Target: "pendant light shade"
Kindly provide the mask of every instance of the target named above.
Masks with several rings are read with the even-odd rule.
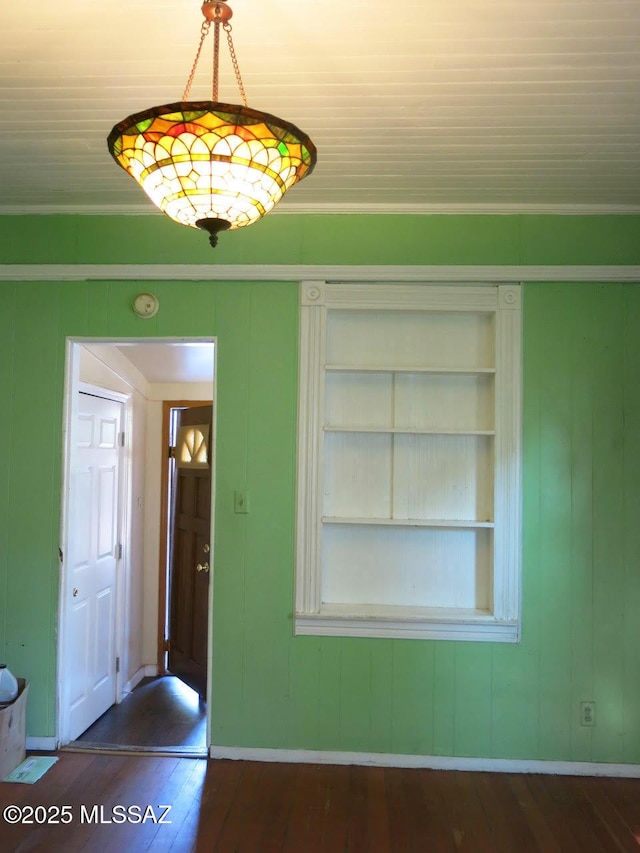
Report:
[[[241,94],[246,101],[230,36],[230,10],[224,0],[206,0],[202,10],[206,18],[194,66],[182,101],[150,108],[130,116],[115,126],[108,137],[108,149],[118,164],[137,181],[157,207],[178,223],[208,231],[212,247],[216,245],[218,232],[250,225],[272,210],[290,188],[313,170],[316,160],[316,149],[309,137],[292,124],[275,116],[240,105],[217,102],[218,30],[221,22],[226,32]],[[210,101],[188,101],[187,97],[204,39],[212,21],[216,28],[213,95],[217,99]]]
[[[141,186],[157,207],[178,223],[207,230],[214,234],[218,231],[243,227],[254,223],[276,205],[287,190],[312,170],[315,160],[315,147],[309,138],[294,126],[274,116],[241,106],[204,101],[178,103],[155,107],[127,118],[113,129],[108,139],[108,147],[113,157]]]

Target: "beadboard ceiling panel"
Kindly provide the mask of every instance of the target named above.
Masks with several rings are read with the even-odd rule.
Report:
[[[640,210],[640,0],[460,0],[317,2],[306,0],[231,0],[233,36],[250,106],[278,115],[308,132],[319,150],[314,174],[293,189],[279,207],[283,212],[365,210]],[[105,141],[112,126],[130,114],[154,105],[180,100],[195,53],[202,19],[198,0],[69,0],[62,4],[33,0],[27,3],[3,3],[0,12],[0,212],[155,212],[141,190],[110,158]],[[223,37],[220,101],[240,102]],[[209,99],[210,37],[190,96],[194,99]]]

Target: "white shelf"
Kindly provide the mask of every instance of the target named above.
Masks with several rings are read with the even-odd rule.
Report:
[[[355,426],[342,426],[325,425],[323,428],[325,432],[365,433],[388,434],[419,435],[437,435],[470,436],[476,435],[483,436],[495,436],[495,430],[468,430],[460,429],[428,428],[424,429],[418,428],[377,427]]]
[[[367,365],[363,366],[340,364],[326,364],[324,368],[327,372],[375,373],[401,373],[434,374],[470,375],[481,374],[496,374],[496,368],[476,367],[450,367],[400,366],[373,366]]]
[[[453,519],[399,519],[383,518],[361,517],[355,518],[339,516],[322,516],[322,523],[329,524],[360,525],[385,526],[409,527],[448,528],[457,529],[494,528],[496,524],[492,521],[465,520]]]

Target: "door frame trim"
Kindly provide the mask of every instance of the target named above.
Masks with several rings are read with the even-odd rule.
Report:
[[[196,408],[210,405],[214,407],[214,400],[166,400],[162,400],[161,451],[160,518],[160,534],[158,572],[158,617],[157,648],[158,675],[166,674],[167,670],[165,661],[164,634],[167,629],[168,583],[167,572],[169,556],[168,552],[169,492],[169,459],[167,451],[170,423],[170,410],[177,408]],[[213,487],[215,464],[215,413],[212,411],[211,446],[212,483],[211,508],[211,530],[213,531],[215,491]],[[210,662],[209,660],[207,676],[207,692],[209,683]],[[208,639],[208,655],[211,651],[211,644]],[[212,606],[211,596],[208,607]],[[214,365],[215,363],[215,347],[214,349]]]
[[[74,394],[80,384],[80,347],[95,344],[115,346],[130,343],[145,344],[185,344],[200,342],[213,343],[213,371],[211,393],[214,408],[212,422],[211,450],[213,462],[211,504],[211,576],[214,572],[215,512],[216,500],[216,420],[218,341],[217,335],[175,336],[107,336],[71,335],[66,337],[62,416],[62,459],[59,540],[64,554],[67,550],[68,488],[71,432],[70,428],[74,411]],[[63,592],[66,576],[64,565],[60,565],[58,581],[57,633],[56,652],[55,739],[58,746],[68,742],[68,721],[63,719],[64,674],[62,663],[66,636],[63,615]],[[213,643],[213,577],[209,587],[207,647],[209,660],[207,686],[206,744],[208,749],[212,736],[211,708]],[[132,483],[130,467],[127,471],[127,492],[122,507],[128,514],[124,519],[120,534],[125,558],[130,551]],[[125,441],[131,446],[133,394],[136,389],[150,405],[162,402],[138,388],[125,375],[120,375],[121,380],[133,389],[124,414]],[[127,633],[129,626],[119,613],[122,629],[120,683],[120,691],[125,689],[128,660]],[[122,591],[127,603],[126,619],[130,618],[126,589],[123,585]],[[132,465],[130,455],[124,454],[123,464]],[[191,405],[206,401],[187,400],[186,404]],[[147,427],[146,442],[150,438]],[[128,573],[132,569],[127,563]],[[107,392],[116,395],[121,392]],[[124,698],[124,693],[117,700]]]
[[[125,442],[130,441],[131,409],[131,395],[125,394],[81,381],[79,377],[80,347],[89,342],[67,337],[66,344],[62,438],[62,489],[60,531],[60,547],[64,558],[59,563],[59,598],[57,619],[58,633],[57,651],[56,734],[58,744],[63,745],[69,742],[69,727],[70,723],[66,697],[69,663],[66,659],[67,627],[66,585],[68,577],[65,557],[68,553],[69,531],[69,507],[72,427],[78,410],[78,397],[81,392],[88,393],[123,404],[121,430],[125,436]],[[120,703],[123,697],[123,677],[127,666],[125,641],[128,615],[124,592],[129,575],[128,540],[130,508],[128,498],[131,460],[119,449],[118,458],[119,471],[118,502],[118,539],[123,547],[123,555],[116,565],[115,624],[114,628],[115,658],[120,657],[121,665],[115,676],[115,702]]]

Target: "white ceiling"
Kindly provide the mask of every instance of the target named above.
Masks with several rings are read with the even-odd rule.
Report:
[[[640,0],[366,0],[311,2],[307,0],[231,0],[235,43],[250,106],[276,114],[308,132],[319,150],[316,171],[292,191],[280,206],[283,211],[469,210],[594,209],[640,210]],[[0,11],[0,212],[134,212],[155,210],[135,183],[112,161],[105,144],[110,128],[128,115],[154,105],[180,100],[195,53],[202,19],[199,0],[85,0],[4,2]],[[227,55],[223,51],[220,101],[240,102]],[[190,98],[209,99],[210,45]]]

